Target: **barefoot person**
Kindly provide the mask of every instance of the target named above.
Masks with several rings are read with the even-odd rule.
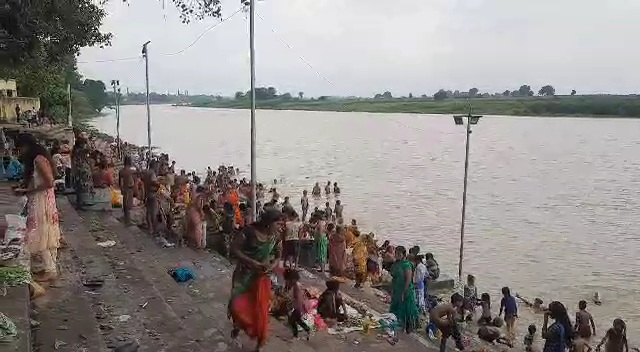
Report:
[[[392,289],[391,302],[389,311],[396,316],[402,329],[408,333],[415,331],[419,318],[419,311],[416,303],[413,282],[413,269],[412,265],[407,259],[406,249],[399,245],[395,250],[396,261],[391,268],[392,284]]]
[[[607,330],[606,334],[601,341],[597,346],[596,350],[599,352],[603,344],[605,347],[605,352],[628,352],[629,350],[626,334],[626,323],[621,319],[618,318],[613,321],[613,326]]]
[[[579,337],[588,341],[591,337],[591,336],[596,334],[596,330],[594,321],[592,316],[587,310],[587,303],[585,300],[581,300],[578,304],[579,311],[576,313],[576,317],[575,330],[578,336]]]
[[[268,275],[278,263],[281,256],[281,246],[279,235],[284,215],[276,209],[270,209],[264,213],[258,221],[248,226],[240,233],[236,235],[232,246],[232,250],[238,262],[232,277],[232,292],[229,304],[229,314],[234,326],[231,336],[235,341],[241,329],[251,338],[257,340],[255,351],[259,351],[265,345],[268,335],[269,312],[271,292],[271,281]]]
[[[451,297],[451,302],[438,305],[431,311],[430,318],[431,320],[441,332],[440,352],[446,352],[446,343],[449,337],[453,337],[456,343],[456,347],[460,350],[464,350],[464,346],[462,342],[462,337],[456,322],[456,316],[458,311],[463,304],[463,296],[458,293],[454,293]]]
[[[157,172],[158,164],[154,159],[149,162],[149,168],[144,175],[143,181],[144,183],[145,203],[146,213],[146,222],[148,229],[150,235],[155,235],[157,231],[158,217],[159,206],[158,202],[157,193],[159,185],[157,178]]]
[[[122,193],[123,199],[123,206],[124,222],[127,226],[131,224],[131,210],[133,206],[134,192],[135,184],[134,175],[134,171],[131,157],[128,155],[124,157],[123,166],[119,173],[119,183],[120,189]]]
[[[41,282],[54,280],[57,276],[57,251],[60,245],[60,237],[59,217],[55,199],[54,187],[53,164],[51,156],[43,146],[37,143],[36,139],[31,134],[23,134],[17,137],[16,145],[23,156],[24,164],[24,179],[28,185],[26,189],[19,189],[15,191],[27,195],[27,230],[26,237],[27,247],[32,257],[32,269],[34,273],[38,273],[36,280]]]

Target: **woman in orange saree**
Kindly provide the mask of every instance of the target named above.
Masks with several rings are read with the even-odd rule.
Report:
[[[232,249],[238,261],[232,277],[232,290],[229,305],[229,315],[233,322],[234,328],[231,334],[232,339],[236,339],[242,329],[251,338],[257,341],[256,351],[260,351],[267,341],[269,326],[269,312],[271,296],[271,282],[269,274],[279,262],[281,255],[281,246],[279,234],[284,218],[281,212],[275,209],[271,209],[263,214],[259,221],[245,227],[243,231],[235,236]]]

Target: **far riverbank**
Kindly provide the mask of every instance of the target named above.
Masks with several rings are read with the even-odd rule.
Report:
[[[300,99],[294,98],[288,99],[280,98],[265,100],[257,100],[256,105],[257,109],[272,110],[292,110],[348,112],[392,113],[439,114],[461,114],[468,113],[470,101],[474,113],[488,115],[527,116],[609,117],[624,118],[640,118],[640,98],[635,96],[583,95],[583,96],[532,97],[522,98],[477,98],[469,100],[463,99],[453,99],[435,100],[431,98],[416,98],[370,99],[361,98],[345,99],[327,97],[322,99]],[[223,108],[232,109],[250,109],[250,102],[247,98],[237,99],[207,100],[194,102],[183,105],[190,107]]]

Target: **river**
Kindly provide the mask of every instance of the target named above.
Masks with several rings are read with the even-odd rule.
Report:
[[[561,300],[573,312],[581,298],[589,301],[595,291],[601,292],[604,305],[588,307],[596,319],[600,338],[615,317],[621,317],[626,321],[631,339],[640,344],[633,331],[640,332],[640,219],[640,119],[541,118],[485,117],[474,128],[471,137],[464,271],[477,275],[479,290],[491,292],[494,303],[499,297],[500,287],[507,285],[527,298],[540,297],[546,302]],[[277,179],[296,205],[302,189],[311,189],[314,182],[338,181],[342,190],[341,199],[348,217],[355,217],[363,228],[407,246],[418,244],[425,251],[434,252],[444,271],[452,276],[457,274],[460,216],[464,167],[465,127],[456,126],[451,117],[435,115],[386,114],[286,111],[257,111],[258,178],[268,185]],[[250,111],[156,106],[151,108],[153,144],[168,152],[181,168],[203,172],[208,165],[231,164],[248,173],[250,160]],[[124,106],[121,110],[121,135],[124,140],[138,144],[147,144],[145,106]],[[94,121],[95,126],[106,133],[115,134],[115,117],[110,114]],[[529,322],[518,323],[523,329]]]

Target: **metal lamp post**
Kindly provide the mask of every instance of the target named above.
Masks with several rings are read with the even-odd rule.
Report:
[[[147,125],[148,159],[150,161],[152,155],[151,150],[151,119],[150,115],[149,94],[149,76],[148,53],[148,45],[151,41],[147,41],[147,42],[143,44],[142,50],[142,54],[145,60],[145,74],[146,96]],[[146,163],[149,165],[149,162]]]
[[[256,148],[256,120],[255,115],[256,111],[255,92],[255,20],[255,4],[256,0],[248,0],[244,2],[245,5],[249,3],[249,32],[250,38],[249,42],[250,46],[250,84],[251,130],[251,176],[251,191],[250,202],[253,222],[257,219],[256,198],[257,173],[256,160],[257,153]]]
[[[121,151],[120,134],[120,110],[119,101],[120,91],[119,80],[112,80],[111,83],[114,93],[115,108],[116,116],[116,139],[118,155],[121,159],[122,155]]]
[[[466,118],[466,136],[465,157],[464,170],[463,193],[461,216],[460,233],[459,261],[458,270],[458,277],[460,281],[462,279],[464,248],[464,238],[466,214],[466,203],[467,195],[468,175],[469,157],[470,145],[471,125],[476,125],[482,116],[472,114],[472,110],[470,105],[468,115],[457,115],[453,117],[456,125],[465,125],[464,119]]]

